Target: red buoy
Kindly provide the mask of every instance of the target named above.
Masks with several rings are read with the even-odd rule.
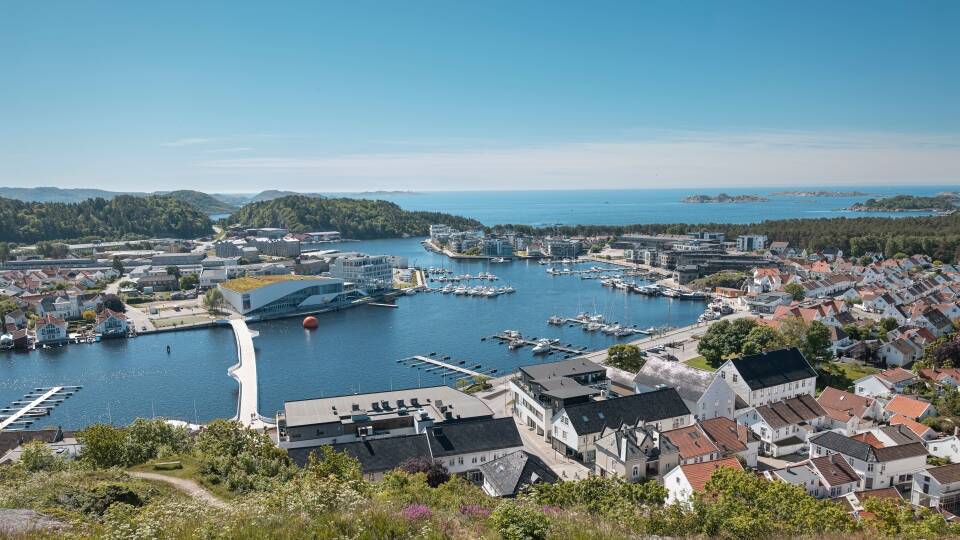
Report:
[[[317,319],[313,316],[309,316],[304,319],[302,324],[305,329],[310,329],[312,330],[318,328],[319,323]]]

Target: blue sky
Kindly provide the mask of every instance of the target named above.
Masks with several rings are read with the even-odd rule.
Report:
[[[703,186],[792,185],[960,184],[960,1],[566,2],[562,1],[416,2],[57,2],[9,0],[0,4],[0,185],[82,187],[128,190],[187,188],[239,192],[273,188],[315,191]]]

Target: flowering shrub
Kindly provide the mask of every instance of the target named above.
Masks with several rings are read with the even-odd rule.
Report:
[[[432,511],[428,506],[421,504],[416,504],[405,507],[400,514],[406,519],[410,521],[416,521],[428,519],[432,517]]]
[[[498,506],[491,516],[498,532],[504,540],[541,540],[546,538],[550,525],[550,519],[537,509],[527,505],[518,504],[511,501],[507,501]]]
[[[469,517],[474,518],[485,519],[491,515],[492,510],[484,506],[475,504],[471,504],[469,505],[464,505],[460,507],[460,514]]]

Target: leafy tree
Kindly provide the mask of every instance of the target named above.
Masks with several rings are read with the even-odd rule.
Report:
[[[700,339],[697,346],[697,351],[710,365],[715,367],[720,364],[725,353],[726,345],[726,334],[729,332],[730,322],[725,319],[714,323]]]
[[[181,276],[180,279],[180,288],[183,290],[193,289],[197,286],[199,281],[197,275],[193,274]]]
[[[4,321],[6,314],[14,311],[18,309],[18,307],[14,298],[9,296],[0,294],[0,323],[1,325]]]
[[[114,256],[112,260],[112,268],[117,271],[119,276],[123,276],[125,274],[125,270],[124,266],[122,262],[118,256]]]
[[[85,310],[82,314],[82,318],[86,323],[91,323],[96,321],[97,315],[94,310]]]
[[[749,276],[747,273],[736,271],[723,271],[691,281],[688,285],[694,288],[707,289],[714,289],[718,287],[733,288],[737,289],[741,288]]]
[[[42,256],[48,258],[55,258],[59,259],[64,258],[69,254],[69,248],[67,244],[58,242],[40,241],[35,244],[37,253]]]
[[[852,340],[857,341],[861,340],[866,338],[860,327],[855,324],[851,323],[843,326],[843,330]]]
[[[783,482],[769,482],[754,474],[729,468],[719,468],[714,471],[703,492],[694,495],[693,508],[701,534],[711,537],[752,539],[809,536],[821,536],[827,533],[840,533],[853,530],[856,524],[841,506],[831,501],[814,499],[801,487]]]
[[[18,462],[20,466],[30,472],[49,471],[63,470],[66,466],[65,460],[55,455],[50,447],[41,441],[34,440],[24,444],[22,453]]]
[[[165,267],[165,271],[167,275],[176,276],[179,280],[181,273],[179,267],[175,265],[170,265]]]
[[[431,487],[435,488],[446,482],[450,479],[450,474],[445,466],[425,457],[412,457],[402,462],[397,468],[409,474],[424,473],[426,477],[427,484]]]
[[[199,471],[208,482],[215,483],[223,483],[232,491],[239,492],[260,491],[268,489],[274,482],[287,480],[293,476],[293,466],[285,450],[274,445],[269,436],[244,427],[234,421],[214,420],[195,439],[195,449],[200,462]]]
[[[123,301],[119,296],[112,294],[103,295],[103,307],[111,310],[115,312],[125,312],[126,308]]]
[[[812,321],[809,325],[800,348],[801,351],[808,360],[814,363],[824,362],[832,358],[832,352],[830,349],[832,345],[830,330],[825,324],[819,321]]]
[[[103,468],[118,467],[126,465],[126,434],[123,429],[106,424],[94,424],[77,433],[77,439],[83,446],[79,455],[79,459],[95,468]]]
[[[640,350],[636,345],[628,344],[616,344],[608,348],[608,354],[607,363],[616,368],[631,372],[636,372],[640,370],[645,362],[642,354]]]
[[[357,459],[345,452],[336,452],[330,445],[320,446],[319,453],[315,451],[308,456],[308,463],[305,469],[310,473],[318,477],[327,477],[332,476],[342,480],[346,480],[358,482],[362,480],[362,469]]]
[[[206,292],[204,298],[204,304],[208,311],[216,313],[220,311],[224,304],[224,298],[222,292],[217,288],[212,288]]]
[[[166,455],[178,454],[188,450],[191,441],[185,427],[172,425],[161,419],[147,419],[139,418],[125,428],[127,439],[125,446],[125,455],[124,460],[128,466],[138,464]]]
[[[9,260],[11,252],[9,244],[6,242],[0,242],[0,262],[4,262]]]
[[[956,333],[952,335],[940,337],[935,341],[925,347],[924,356],[922,362],[925,366],[938,368],[945,367],[954,367],[960,365],[960,342]]]
[[[880,327],[883,331],[888,332],[898,328],[899,324],[895,318],[891,317],[888,317],[881,319],[879,323]]]
[[[904,501],[897,501],[887,498],[867,497],[863,502],[863,506],[866,513],[863,524],[866,531],[871,531],[880,536],[894,538],[930,538],[955,536],[960,533],[960,526],[947,523],[943,516],[930,510],[929,508],[915,507]]]
[[[784,286],[784,291],[792,296],[793,300],[798,301],[803,300],[805,296],[805,290],[801,284],[797,283],[789,283]]]
[[[782,348],[785,346],[785,340],[782,334],[777,330],[768,326],[758,325],[749,332],[742,345],[742,353],[746,355],[759,353]]]
[[[585,509],[588,513],[615,516],[630,508],[635,508],[641,505],[660,505],[665,501],[667,494],[666,489],[653,481],[638,483],[629,483],[620,478],[592,476],[575,482],[561,482],[552,484],[540,483],[530,487],[528,497],[539,504],[563,507]]]

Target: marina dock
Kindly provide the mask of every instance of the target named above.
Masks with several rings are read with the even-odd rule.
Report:
[[[411,366],[415,366],[425,364],[430,364],[437,367],[462,374],[470,377],[485,376],[485,374],[460,366],[451,364],[425,356],[417,355],[400,361],[398,362],[405,363],[412,360]],[[420,362],[422,364],[417,364],[416,362]]]
[[[528,346],[536,346],[539,344],[537,340],[528,339],[520,337],[511,336],[504,333],[500,333],[492,336],[491,337],[505,343],[516,343]],[[556,344],[549,344],[548,346],[550,350],[567,354],[577,355],[582,354],[586,348],[580,349],[576,349]]]
[[[14,431],[24,429],[30,425],[35,417],[49,415],[49,410],[63,402],[70,395],[80,387],[72,386],[57,386],[48,389],[40,388],[36,389],[34,393],[28,394],[24,400],[12,402],[16,405],[23,405],[18,409],[6,409],[2,411],[13,411],[13,413],[0,420],[0,431]],[[36,392],[41,392],[38,396]]]

